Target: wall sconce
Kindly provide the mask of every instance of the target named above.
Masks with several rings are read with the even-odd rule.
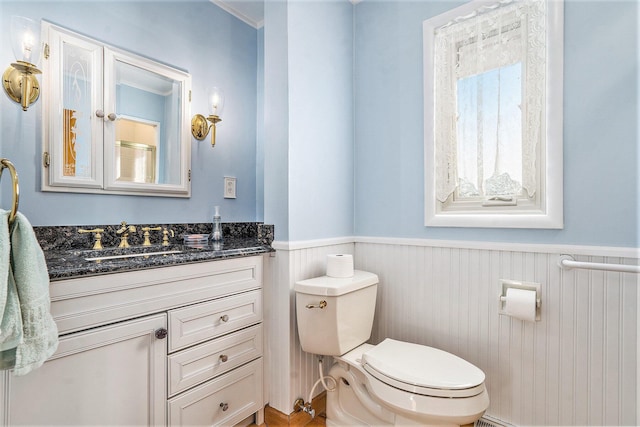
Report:
[[[215,147],[216,128],[216,124],[222,120],[221,117],[224,106],[224,94],[219,88],[215,87],[209,91],[208,102],[210,115],[205,118],[202,114],[197,114],[192,118],[191,125],[191,131],[193,136],[198,140],[204,140],[211,129],[211,146]]]
[[[28,107],[38,99],[40,92],[39,84],[35,74],[42,74],[35,64],[39,61],[40,57],[41,44],[40,39],[40,28],[39,24],[28,18],[17,16],[12,16],[11,23],[11,40],[13,52],[17,62],[13,63],[7,68],[3,74],[3,86],[5,91],[10,98],[16,102],[21,104],[23,111],[27,111]]]

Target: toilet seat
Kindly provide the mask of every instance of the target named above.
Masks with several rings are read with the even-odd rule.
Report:
[[[481,370],[465,360],[447,352],[434,348],[416,344],[393,340],[387,338],[381,343],[369,349],[362,354],[361,362],[366,372],[378,380],[388,385],[408,392],[425,396],[452,398],[466,398],[478,395],[485,391],[484,381],[486,377]]]
[[[390,340],[381,347],[383,351],[392,349],[390,355],[393,365],[386,374],[382,374],[365,361],[365,354],[369,362],[379,358],[380,351],[373,351],[385,342],[376,345],[364,344],[340,356],[334,356],[336,362],[329,374],[335,378],[345,378],[354,390],[358,390],[357,383],[366,385],[364,395],[358,397],[359,404],[354,406],[366,408],[365,412],[375,414],[382,420],[376,423],[362,423],[368,425],[387,425],[385,419],[372,410],[370,406],[380,405],[414,422],[423,425],[459,425],[470,424],[480,418],[489,405],[489,397],[485,386],[483,373],[467,383],[472,383],[482,378],[482,382],[471,387],[458,389],[426,387],[417,384],[433,382],[415,372],[422,371],[426,362],[422,360],[417,371],[402,368],[403,364],[408,367],[411,358],[409,354],[422,355],[423,350],[428,353],[435,349],[419,345]],[[341,407],[337,402],[340,398],[338,393],[329,393],[327,405],[329,413],[336,419],[340,418],[339,413],[328,407]],[[389,372],[393,372],[394,368],[401,371],[408,370],[409,375],[401,375],[406,381],[400,381],[390,377]],[[444,366],[450,365],[448,361],[459,358],[444,351]],[[464,386],[463,381],[450,381],[447,387]],[[460,358],[462,368],[466,370],[466,362]],[[346,406],[350,407],[354,405],[354,401],[347,401]],[[406,382],[408,376],[412,378],[414,384]],[[353,409],[354,413],[363,409]],[[438,370],[436,365],[431,371]],[[416,382],[416,376],[422,380]],[[421,348],[411,348],[415,345]],[[420,355],[414,358],[420,360]],[[457,378],[455,374],[450,378]]]

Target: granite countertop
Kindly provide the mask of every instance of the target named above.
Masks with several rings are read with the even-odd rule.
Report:
[[[143,229],[144,224],[138,224],[135,232],[128,233],[129,248],[119,249],[120,238],[116,230],[122,225],[60,226],[46,226],[34,227],[35,234],[43,250],[47,264],[50,281],[123,272],[201,262],[258,255],[273,252],[271,245],[275,227],[261,223],[223,223],[224,244],[214,244],[207,239],[205,245],[183,245],[183,236],[209,236],[212,228],[211,223],[187,223],[185,224],[145,224],[157,230],[151,236],[151,246],[144,246],[145,235]],[[95,236],[90,233],[78,233],[81,228],[103,230],[101,240],[104,249],[100,250],[87,249],[93,246]],[[161,228],[171,231],[170,245],[166,246],[161,245],[163,235],[157,231]]]
[[[122,272],[200,262],[250,256],[273,252],[271,246],[265,244],[254,238],[234,238],[225,240],[221,247],[210,243],[202,246],[191,246],[176,244],[165,246],[159,245],[130,247],[126,249],[112,248],[106,248],[102,250],[48,250],[44,251],[45,256],[51,281]],[[89,260],[97,257],[115,257],[109,259]],[[142,255],[146,253],[153,255]]]

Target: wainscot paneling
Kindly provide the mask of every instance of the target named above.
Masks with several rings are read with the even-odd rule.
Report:
[[[499,250],[395,244],[356,243],[355,263],[358,269],[375,272],[381,277],[372,342],[377,343],[386,337],[415,342],[443,349],[466,359],[484,370],[491,401],[487,414],[514,425],[636,425],[636,395],[638,274],[582,270],[561,270],[557,264],[560,253]],[[500,278],[536,282],[542,285],[541,322],[527,322],[498,314],[498,297],[501,291]],[[577,256],[579,261],[638,264],[637,258]]]
[[[294,286],[296,281],[324,275],[326,267],[326,255],[338,253],[353,254],[354,243],[336,243],[332,241],[324,241],[320,243],[314,242],[292,245],[274,242],[273,246],[276,250],[276,254],[268,259],[269,268],[265,271],[269,274],[269,283],[265,285],[265,300],[268,307],[265,311],[265,320],[267,329],[268,369],[270,376],[268,388],[268,402],[270,406],[286,414],[293,412],[293,401],[299,397],[307,401],[313,385],[318,379],[318,358],[303,351],[300,347],[296,323]],[[321,384],[315,391],[315,396],[323,391]],[[325,366],[327,373],[330,366]],[[332,363],[331,358],[327,364]]]
[[[355,243],[322,243],[274,244],[278,252],[270,260],[266,316],[270,357],[269,404],[282,412],[291,413],[293,400],[300,396],[306,400],[318,375],[316,358],[301,351],[296,328],[294,282],[324,274],[327,253],[354,253],[356,268],[377,273],[380,279],[372,343],[377,343],[387,337],[419,343],[443,349],[466,359],[484,370],[491,401],[487,415],[514,425],[637,425],[638,310],[640,274],[586,270],[561,270],[557,264],[560,253],[571,253],[580,261],[638,264],[637,249],[618,248],[535,246],[457,242],[409,241],[388,239],[354,238]],[[526,322],[498,314],[499,279],[531,281],[542,284],[541,322]]]

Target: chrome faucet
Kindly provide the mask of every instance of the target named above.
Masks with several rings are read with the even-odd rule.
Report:
[[[117,234],[121,234],[121,241],[119,245],[120,248],[127,248],[130,246],[128,242],[128,239],[129,233],[132,233],[136,231],[136,227],[132,225],[127,225],[126,221],[122,221],[121,223],[121,227],[116,231]]]

